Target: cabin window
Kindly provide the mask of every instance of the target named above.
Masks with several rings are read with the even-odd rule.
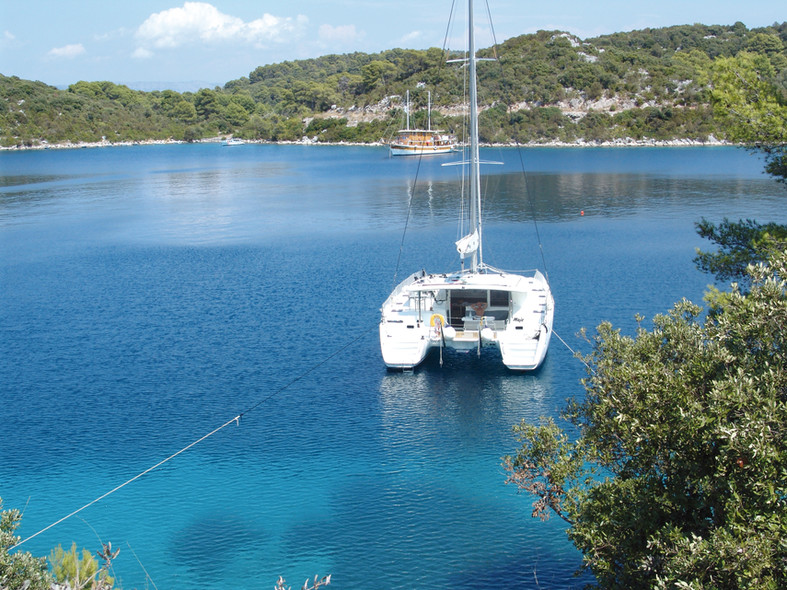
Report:
[[[488,290],[468,289],[469,290],[454,291],[453,295],[466,303],[472,304],[473,303],[488,303]]]
[[[488,302],[488,290],[469,289],[467,290],[456,290],[451,292],[450,319],[451,325],[458,327],[463,325],[464,318],[469,315],[479,315],[474,307],[479,305],[487,306]]]
[[[470,289],[466,290],[454,290],[450,292],[450,324],[455,327],[463,326],[463,320],[468,316],[482,316],[492,317],[500,321],[506,320],[509,314],[510,292],[502,290],[489,290]]]
[[[490,306],[497,307],[509,307],[509,291],[493,290],[489,291],[489,302]]]

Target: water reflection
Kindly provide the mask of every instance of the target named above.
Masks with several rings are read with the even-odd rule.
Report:
[[[400,231],[405,224],[417,229],[455,223],[461,210],[461,166],[442,167],[450,158],[416,160],[387,158],[385,150],[370,148],[248,145],[242,150],[230,150],[217,145],[187,145],[91,150],[52,150],[41,153],[0,154],[0,225],[24,217],[28,223],[40,216],[92,219],[123,238],[178,240],[202,243],[227,239],[256,241],[270,235],[307,235],[369,230]],[[584,150],[524,150],[524,170],[516,150],[502,150],[489,159],[503,159],[507,165],[484,167],[482,183],[485,191],[484,216],[487,223],[532,221],[559,222],[585,216],[620,217],[644,211],[660,219],[676,218],[698,209],[729,216],[751,216],[752,195],[767,208],[778,210],[779,186],[759,173],[758,161],[737,150],[672,149]],[[101,220],[111,210],[111,219]]]
[[[23,175],[7,173],[0,175],[0,194],[7,192],[3,189],[10,187],[25,186],[29,189],[38,188],[42,185],[66,180],[73,177],[67,176],[40,174]]]
[[[385,467],[386,489],[370,519],[378,522],[379,529],[393,532],[387,553],[401,552],[400,563],[407,563],[411,578],[394,579],[394,586],[407,586],[418,580],[417,586],[473,588],[482,580],[487,587],[506,587],[514,579],[519,586],[537,570],[566,588],[571,571],[578,566],[577,555],[568,542],[557,519],[545,524],[530,518],[530,502],[505,486],[500,457],[515,450],[515,441],[510,427],[524,418],[535,421],[541,415],[553,413],[555,368],[549,356],[538,374],[514,374],[503,366],[496,351],[485,351],[479,359],[474,353],[445,356],[442,368],[436,355],[431,357],[413,373],[386,372],[381,375],[378,437],[380,445],[379,459]],[[473,572],[472,580],[451,572]],[[439,558],[432,552],[434,546],[442,547]],[[559,362],[562,355],[556,354],[554,360]],[[451,542],[446,544],[449,529]]]
[[[767,199],[775,205],[778,200],[774,183],[766,179],[754,181],[734,178],[704,179],[658,177],[629,174],[550,174],[535,173],[526,175],[508,174],[484,177],[484,219],[488,222],[525,222],[535,219],[546,222],[557,222],[576,219],[580,215],[614,217],[635,215],[643,211],[660,218],[670,218],[689,210],[703,209],[714,210],[744,209],[746,200],[756,195],[758,199]],[[404,219],[410,206],[409,223],[420,226],[425,220],[449,222],[457,218],[462,206],[460,181],[441,180],[417,183],[400,196],[398,210],[392,206],[396,201],[367,198],[366,204],[371,218]]]
[[[484,351],[480,358],[474,353],[445,353],[443,367],[439,366],[439,354],[431,355],[424,364],[411,373],[387,372],[382,376],[379,387],[383,428],[383,443],[390,449],[410,445],[424,432],[438,429],[452,432],[462,446],[467,445],[467,441],[491,437],[497,441],[499,424],[513,424],[523,417],[537,418],[552,411],[554,369],[549,361],[537,373],[523,374],[510,371],[501,363],[497,351]]]

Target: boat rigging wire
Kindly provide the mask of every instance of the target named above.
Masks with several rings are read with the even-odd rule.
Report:
[[[448,21],[446,26],[446,30],[443,43],[443,53],[445,57],[448,51],[447,49],[448,45],[448,41],[453,20],[454,11],[456,7],[456,0],[453,0],[450,9]],[[442,63],[441,61],[440,67],[442,67]]]
[[[397,279],[404,247],[404,243],[411,215],[413,199],[417,185],[423,154],[421,153],[418,158],[418,163],[412,186],[409,191],[407,213],[404,226],[395,268],[392,284],[392,290],[397,284]]]
[[[205,440],[216,434],[228,426],[234,423],[239,426],[241,418],[283,392],[302,379],[367,336],[376,326],[366,330],[354,339],[348,342],[288,382],[221,425],[174,453],[119,485],[33,534],[16,543],[8,548],[9,552],[63,522],[71,518],[91,506],[97,503],[156,469]]]
[[[531,216],[535,230],[540,255],[547,282],[549,282],[549,274],[547,266],[537,218],[535,204],[531,188],[522,153],[522,145],[518,139],[514,138],[516,149],[519,159],[522,173],[525,183],[525,191],[531,211]],[[503,77],[503,65],[499,58],[497,50],[498,45],[488,0],[485,4],[487,11],[493,44],[492,49],[494,56],[494,60],[497,64],[500,70],[501,77]],[[511,109],[510,103],[506,105],[508,113]]]
[[[486,0],[484,3],[486,7],[488,20],[493,43],[492,48],[494,60],[499,62],[498,58],[497,49],[498,43],[497,43],[495,31],[488,0]]]
[[[542,264],[547,281],[549,282],[549,275],[539,228],[533,194],[529,180],[522,153],[522,144],[516,139],[516,149],[519,159],[523,177],[525,182],[525,191],[530,207]],[[502,73],[503,67],[497,52],[497,41],[492,17],[488,1],[485,1],[491,34],[493,43],[492,48],[494,59],[497,63]],[[595,373],[593,369],[553,328],[552,332],[560,341],[572,354],[576,358],[581,361],[590,372]],[[510,110],[510,104],[507,109]]]
[[[418,154],[418,163],[412,185],[409,190],[407,213],[403,230],[392,282],[392,289],[398,284],[397,279],[400,268],[402,255],[404,247],[404,243],[408,228],[412,210],[413,200],[418,184],[418,178],[423,157],[423,151]],[[449,53],[448,44],[454,12],[456,5],[456,0],[452,1],[450,13],[444,37],[442,51],[444,59],[440,60],[438,67],[438,78],[439,78]]]
[[[525,192],[527,196],[531,211],[531,215],[536,234],[537,241],[544,271],[547,280],[549,283],[549,275],[543,248],[543,244],[541,240],[539,227],[537,219],[535,204],[528,176],[526,171],[522,154],[522,147],[517,140],[517,151],[519,158],[523,176],[525,183]]]

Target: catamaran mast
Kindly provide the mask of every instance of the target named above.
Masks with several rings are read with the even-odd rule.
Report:
[[[482,241],[481,204],[480,163],[479,144],[477,84],[476,64],[479,60],[475,54],[473,6],[473,0],[468,0],[468,57],[463,59],[449,60],[449,62],[460,62],[469,64],[469,83],[470,93],[468,106],[470,115],[470,156],[469,160],[470,174],[469,233],[455,243],[461,257],[463,271],[465,256],[471,254],[471,271],[476,272],[483,267]],[[468,160],[463,158],[461,165],[468,165]]]
[[[468,0],[468,33],[470,100],[470,134],[471,138],[470,149],[470,216],[471,232],[475,231],[478,235],[478,249],[472,253],[471,268],[475,272],[482,261],[481,201],[480,180],[480,161],[479,152],[476,65],[473,14],[473,0]]]

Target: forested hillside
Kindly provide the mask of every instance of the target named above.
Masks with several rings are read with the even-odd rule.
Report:
[[[109,82],[77,82],[65,90],[0,74],[0,145],[7,147],[63,142],[134,141],[149,139],[193,140],[223,135],[262,140],[298,140],[305,136],[321,141],[373,142],[387,139],[401,123],[403,98],[408,89],[413,100],[414,124],[425,124],[426,91],[432,91],[433,125],[459,132],[464,69],[448,63],[441,49],[426,50],[393,49],[376,54],[352,53],[258,67],[247,76],[216,88],[182,93],[171,91],[142,92]],[[482,64],[478,71],[484,109],[480,123],[483,142],[606,141],[624,138],[665,140],[678,138],[705,141],[711,134],[722,140],[728,134],[723,120],[714,119],[710,96],[712,64],[717,60],[750,53],[768,61],[771,80],[787,98],[787,22],[753,30],[740,23],[730,26],[687,25],[620,33],[584,40],[556,30],[518,36],[479,53],[499,60]]]

